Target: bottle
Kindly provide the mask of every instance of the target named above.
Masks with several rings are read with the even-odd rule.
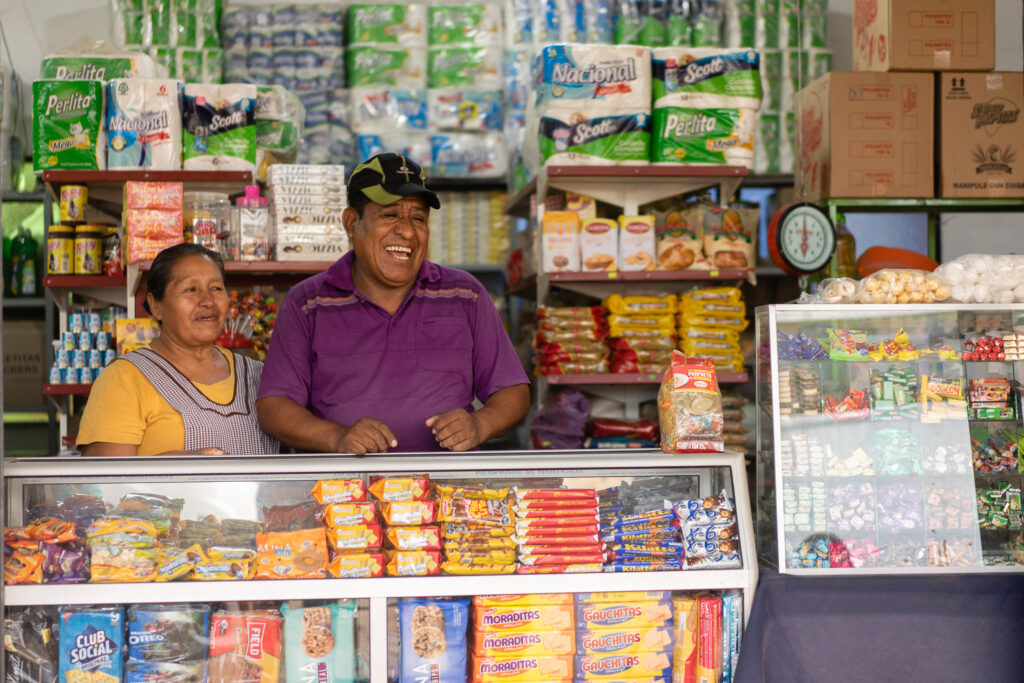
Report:
[[[856,263],[856,244],[855,239],[846,226],[844,217],[837,215],[836,228],[836,251],[835,258],[838,277],[857,279],[858,275]]]
[[[12,275],[11,282],[11,295],[16,297],[21,296],[29,297],[37,295],[36,280],[36,264],[38,244],[27,228],[21,227],[11,244]]]
[[[245,188],[245,195],[236,199],[234,229],[231,241],[231,251],[234,257],[241,261],[266,261],[270,259],[270,218],[267,198],[259,196],[259,186],[250,185]]]

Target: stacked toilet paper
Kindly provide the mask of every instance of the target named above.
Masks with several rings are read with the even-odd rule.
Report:
[[[32,85],[34,115],[32,119],[34,170],[41,171],[51,169],[104,169],[106,160],[105,128],[103,122],[105,88],[100,80],[35,80]]]
[[[255,85],[241,84],[186,84],[182,105],[184,160],[184,168],[188,170],[256,170],[255,134],[255,117],[257,90]]]
[[[578,44],[545,46],[541,54],[540,79],[536,100],[540,162],[546,164],[577,164],[640,165],[648,163],[651,102],[651,53],[647,47]]]
[[[754,168],[754,140],[761,97],[760,58],[755,50],[706,48],[667,47],[654,49],[652,56],[653,94],[651,161],[656,164],[731,165]]]
[[[107,169],[149,168],[159,170],[174,170],[182,168],[182,148],[181,96],[184,84],[175,79],[126,78],[110,80],[107,84],[106,122],[107,130]]]

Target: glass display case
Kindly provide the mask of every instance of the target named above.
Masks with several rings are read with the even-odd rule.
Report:
[[[181,621],[185,610],[192,632],[207,629],[196,666],[204,665],[208,680],[241,680],[259,667],[280,672],[280,680],[295,680],[290,670],[334,644],[348,649],[336,655],[355,680],[384,681],[395,678],[401,650],[388,636],[403,633],[395,620],[404,599],[412,597],[646,591],[729,591],[741,597],[742,612],[749,613],[757,572],[743,457],[737,454],[678,456],[649,451],[611,452],[547,452],[350,457],[332,456],[15,459],[4,463],[5,505],[9,552],[57,553],[58,560],[33,577],[9,571],[3,596],[9,624],[31,624],[35,617],[24,609],[52,606],[93,619]],[[559,573],[523,544],[529,535],[528,491],[557,492],[535,508],[550,511],[555,501],[591,517],[593,527],[577,534],[564,526],[568,508],[555,511],[555,527],[564,547],[591,539],[598,547],[579,552],[572,573]],[[406,481],[429,512],[419,529],[434,525],[444,543],[424,552],[424,566],[394,561],[401,552],[390,529],[408,527],[381,481]],[[359,500],[362,490],[370,507],[365,526],[379,525],[377,548],[351,551],[330,520],[344,511],[327,507],[330,500]],[[466,522],[457,510],[497,516],[488,530],[509,529],[511,536],[484,549],[495,561],[481,563],[467,543],[449,543],[449,531]],[[664,527],[664,562],[629,557],[630,529],[643,524]],[[724,538],[713,544],[709,528],[695,529],[689,546],[672,509],[700,520],[720,514],[730,526]],[[308,546],[270,534],[302,535],[309,531],[327,537],[327,553],[315,561],[302,558]],[[382,567],[348,573],[343,559],[365,555],[379,558]],[[452,501],[482,490],[494,493],[461,505]],[[255,634],[273,633],[278,642],[256,647]],[[496,561],[509,547],[509,564]],[[32,545],[42,539],[59,550]],[[121,667],[138,666],[128,657]]]
[[[1017,305],[783,305],[760,306],[756,312],[757,375],[757,532],[759,557],[783,573],[1020,571],[1024,566],[1024,539],[1021,521],[1021,376],[1024,366],[1024,307]]]

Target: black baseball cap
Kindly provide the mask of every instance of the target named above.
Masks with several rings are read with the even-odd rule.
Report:
[[[379,205],[391,205],[410,195],[419,194],[423,196],[429,206],[439,210],[441,204],[436,194],[425,187],[425,175],[420,165],[405,156],[394,153],[383,153],[374,156],[355,167],[348,180],[347,191],[350,198],[358,192]]]

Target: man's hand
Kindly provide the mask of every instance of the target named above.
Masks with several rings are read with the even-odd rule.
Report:
[[[367,453],[375,453],[386,452],[389,448],[398,446],[397,440],[388,425],[382,421],[369,417],[364,417],[359,419],[349,427],[343,428],[335,449],[338,453],[352,453],[358,455],[363,455]]]
[[[463,409],[458,409],[432,416],[426,420],[426,426],[430,428],[437,442],[443,447],[453,451],[464,451],[473,449],[485,440],[485,434],[476,413],[469,413]]]

